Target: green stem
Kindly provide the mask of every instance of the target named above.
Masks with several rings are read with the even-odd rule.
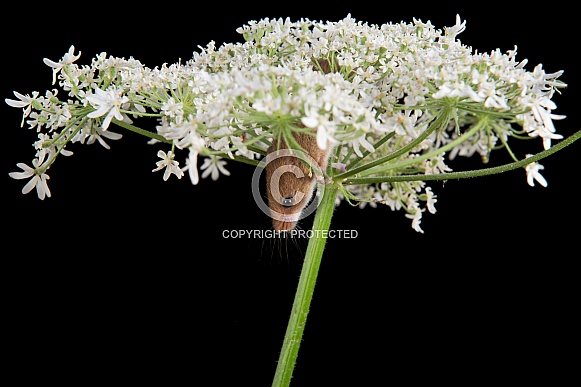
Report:
[[[413,141],[401,148],[388,155],[356,168],[348,170],[341,174],[334,176],[334,181],[342,181],[348,177],[369,169],[381,164],[385,163],[406,153],[418,145],[435,130],[445,126],[449,120],[449,112],[441,112],[424,132]]]
[[[392,169],[402,168],[406,166],[415,164],[448,151],[461,143],[469,139],[474,134],[482,129],[482,127],[488,124],[488,120],[484,119],[476,123],[468,132],[467,132],[453,141],[433,151],[411,159],[407,159],[398,163],[387,165],[382,165],[374,169],[369,169],[360,173],[360,175],[369,175],[371,174],[385,172]]]
[[[113,123],[119,126],[139,134],[165,143],[172,143],[172,141],[166,139],[162,136],[158,134],[148,131],[127,123],[113,119],[112,122]]]
[[[289,319],[273,382],[272,387],[289,387],[302,338],[318,273],[335,204],[338,188],[337,184],[330,184],[325,187],[324,193],[317,209],[312,229],[313,233],[310,237],[291,313]]]
[[[477,177],[501,173],[523,167],[533,162],[535,162],[547,157],[569,145],[581,138],[581,129],[575,133],[557,144],[548,149],[519,161],[494,167],[468,171],[457,172],[437,174],[406,175],[378,177],[346,179],[343,183],[344,185],[365,184],[371,184],[385,182],[391,182],[439,180],[446,180]]]

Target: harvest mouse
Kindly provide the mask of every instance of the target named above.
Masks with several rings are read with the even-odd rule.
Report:
[[[304,151],[294,150],[282,139],[274,139],[267,151],[266,177],[268,205],[271,215],[273,228],[278,231],[288,231],[294,229],[303,211],[313,195],[315,184],[318,179],[323,179],[331,149],[331,145],[325,150],[320,149],[317,143],[315,132],[311,133],[299,132],[293,132],[293,137]],[[327,60],[319,59],[312,69],[328,73],[332,70]],[[302,156],[306,153],[306,157]]]
[[[276,231],[288,231],[294,229],[303,211],[308,204],[313,194],[316,181],[324,179],[323,175],[326,169],[331,147],[324,150],[319,149],[315,136],[308,133],[296,132],[293,135],[296,141],[305,151],[293,150],[281,138],[280,142],[275,139],[267,151],[266,178],[268,206],[271,212],[272,224]]]

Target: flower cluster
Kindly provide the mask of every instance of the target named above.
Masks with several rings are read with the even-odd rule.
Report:
[[[237,30],[245,38],[243,43],[228,43],[218,47],[212,41],[186,62],[147,69],[138,60],[111,57],[102,52],[89,65],[79,66],[73,45],[59,62],[45,59],[45,63],[53,69],[53,80],[67,96],[62,99],[56,89],[30,95],[13,92],[19,100],[5,99],[8,105],[23,109],[23,122],[39,133],[32,167],[18,163],[23,172],[10,173],[13,178],[32,178],[24,188],[24,194],[36,187],[39,198],[50,196],[47,171],[58,155],[70,155],[69,143],[91,144],[96,141],[108,149],[108,141],[122,137],[112,130],[112,124],[148,136],[152,143],[167,143],[167,151],[157,151],[160,160],[152,171],[164,171],[163,178],[188,176],[193,184],[199,183],[198,157],[204,157],[202,178],[229,174],[225,166],[228,159],[257,165],[274,139],[306,131],[315,137],[319,148],[330,151],[328,178],[340,186],[340,199],[359,205],[383,203],[393,210],[404,210],[418,232],[423,212],[435,213],[436,196],[425,181],[414,179],[404,180],[406,176],[442,174],[452,170],[445,161],[456,157],[478,155],[486,162],[492,150],[503,148],[517,161],[517,156],[509,149],[509,140],[532,137],[540,139],[545,149],[562,136],[556,133],[553,120],[565,118],[552,112],[557,108],[551,98],[557,89],[566,86],[557,79],[563,72],[546,73],[540,64],[531,71],[525,70],[526,61],[516,61],[516,51],[477,53],[456,38],[466,27],[458,16],[455,25],[441,30],[426,22],[369,25],[348,17],[336,22],[317,22],[306,19],[295,22],[285,19],[252,21]],[[547,183],[539,173],[541,164],[532,163],[526,168],[528,184]],[[155,132],[134,127],[132,117],[152,117],[155,121]]]

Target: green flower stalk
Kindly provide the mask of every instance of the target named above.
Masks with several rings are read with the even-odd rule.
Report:
[[[242,162],[262,167],[270,146],[282,140],[295,151],[306,150],[296,139],[305,134],[329,157],[318,183],[326,188],[313,225],[320,231],[329,230],[333,208],[343,201],[360,206],[381,204],[405,213],[415,231],[423,233],[420,222],[424,213],[436,213],[437,194],[425,183],[430,180],[475,177],[523,167],[528,184],[548,186],[538,162],[579,138],[579,132],[563,141],[553,123],[566,117],[555,113],[554,93],[567,86],[558,79],[563,71],[546,72],[540,64],[526,71],[527,60],[517,60],[516,48],[503,54],[498,50],[483,54],[457,40],[466,25],[457,15],[455,25],[441,29],[419,19],[409,23],[370,25],[348,17],[336,22],[269,20],[252,21],[238,29],[245,42],[216,46],[212,41],[187,61],[148,69],[135,59],[116,58],[103,53],[95,57],[89,65],[80,65],[73,45],[60,61],[45,60],[59,89],[28,94],[14,93],[17,99],[6,99],[6,104],[23,110],[22,124],[38,133],[32,165],[17,163],[22,171],[9,173],[13,179],[28,179],[22,193],[36,191],[41,200],[51,196],[47,172],[61,156],[72,156],[71,147],[98,143],[109,149],[109,142],[123,136],[115,131],[122,128],[147,137],[149,144],[158,144],[166,150],[157,150],[159,160],[151,171],[163,173],[163,179],[188,177],[195,186],[202,178],[228,176],[227,162]],[[325,241],[315,236],[310,242],[274,385],[289,385]],[[458,157],[480,156],[484,163],[498,150],[507,151],[514,163],[476,171],[453,171],[447,162]],[[517,140],[540,140],[544,152],[519,154],[511,148]],[[136,118],[153,122],[150,130],[133,125]]]

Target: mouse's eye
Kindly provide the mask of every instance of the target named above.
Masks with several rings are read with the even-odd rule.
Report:
[[[293,197],[287,197],[282,199],[282,205],[289,207],[293,205],[294,201]]]

